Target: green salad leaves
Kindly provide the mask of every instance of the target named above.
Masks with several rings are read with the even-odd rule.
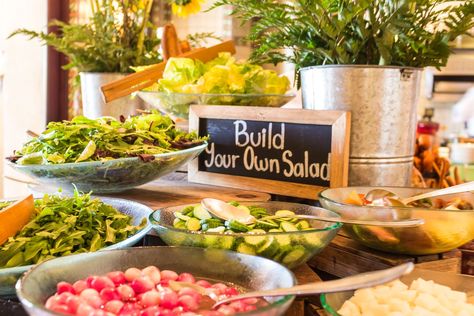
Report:
[[[59,195],[46,195],[42,198],[35,200],[35,217],[28,223],[21,230],[16,236],[12,237],[4,244],[0,246],[0,268],[12,267],[39,263],[48,259],[73,254],[95,251],[123,240],[134,234],[146,224],[146,219],[138,226],[132,225],[132,218],[120,212],[113,207],[102,202],[98,199],[91,199],[90,194],[80,194],[76,191],[73,197],[63,197]]]
[[[245,62],[237,62],[233,56],[229,53],[220,53],[218,57],[206,63],[194,59],[173,57],[168,60],[163,74],[163,78],[159,80],[157,84],[145,90],[156,91],[174,93],[193,93],[216,94],[285,94],[290,87],[290,83],[287,77],[278,75],[275,71],[263,69],[261,66]]]
[[[175,123],[168,117],[155,112],[145,113],[125,119],[117,120],[111,117],[104,117],[92,120],[82,116],[75,117],[71,121],[55,122],[50,122],[43,133],[29,141],[19,150],[15,152],[15,156],[7,158],[18,164],[54,164],[93,161],[102,161],[120,158],[138,156],[145,161],[153,160],[155,154],[165,153],[196,146],[202,143],[206,138],[200,138],[194,133],[185,133],[175,128]]]

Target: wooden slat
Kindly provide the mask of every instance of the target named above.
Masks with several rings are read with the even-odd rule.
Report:
[[[456,250],[437,255],[417,256],[398,255],[381,252],[363,246],[349,238],[341,232],[341,235],[336,236],[330,244],[319,254],[312,259],[308,264],[312,267],[336,276],[341,277],[349,276],[358,273],[387,268],[407,262],[414,262],[419,268],[441,271],[460,272],[460,252]]]

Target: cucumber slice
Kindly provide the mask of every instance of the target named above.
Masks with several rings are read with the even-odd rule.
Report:
[[[275,216],[292,216],[296,214],[292,211],[288,210],[279,210],[275,212]]]
[[[186,222],[186,228],[189,230],[193,231],[197,231],[201,229],[201,225],[199,220],[195,218],[189,218]]]
[[[225,231],[225,227],[223,226],[218,226],[220,227],[211,228],[206,231],[208,232],[219,233],[223,233]]]
[[[212,218],[211,214],[199,204],[200,205],[195,206],[193,211],[194,217],[195,217],[201,220],[209,219]]]
[[[275,237],[280,245],[281,246],[289,246],[291,243],[291,239],[289,235],[287,234],[283,234],[279,235],[276,235]]]
[[[184,215],[180,212],[174,212],[174,215],[175,217],[180,219],[181,220],[186,221],[190,219],[191,217]]]
[[[291,245],[281,246],[280,244],[280,247],[277,253],[274,255],[273,260],[276,261],[281,262],[282,260],[293,248]]]
[[[187,216],[191,216],[193,215],[192,213],[194,209],[195,206],[191,205],[193,206],[188,206],[181,211],[182,214]]]
[[[239,203],[235,201],[230,201],[227,203],[233,206],[238,207],[239,205]]]
[[[284,232],[280,229],[278,229],[272,228],[274,229],[271,229],[267,232]]]
[[[276,254],[279,248],[279,245],[276,239],[272,236],[268,236],[263,245],[262,245],[257,249],[257,253],[262,256],[271,258],[272,257]]]
[[[178,229],[187,229],[186,224],[186,222],[179,219],[176,220],[179,220],[173,223],[173,227],[177,228]]]
[[[272,229],[275,228],[279,228],[279,225],[268,221],[257,220],[256,223],[255,228],[266,230]]]
[[[244,211],[246,211],[244,212],[248,215],[252,214],[251,213],[250,209],[246,206],[242,205],[239,205],[236,207]]]
[[[225,226],[230,229],[237,232],[246,232],[250,229],[245,224],[241,223],[240,222],[233,219],[230,220],[225,222]]]
[[[295,246],[292,251],[291,251],[286,255],[284,257],[281,262],[285,265],[292,267],[298,265],[299,262],[305,257],[306,253],[306,251],[304,247],[300,246]]]
[[[266,236],[260,234],[265,234],[265,231],[263,230],[257,229],[249,232],[249,234],[256,234],[256,236],[248,236],[244,237],[244,240],[246,243],[255,247],[258,247],[264,244],[267,238]]]
[[[218,219],[211,218],[209,219],[204,219],[200,221],[201,224],[204,228],[204,225],[207,225],[207,228],[215,228],[221,226],[223,226],[223,222],[222,221]]]
[[[254,247],[250,245],[245,243],[242,243],[238,245],[236,249],[237,252],[252,255],[256,255],[255,247]]]
[[[296,227],[300,230],[304,230],[310,228],[310,226],[309,222],[305,220],[301,220],[296,223]]]
[[[219,248],[230,250],[232,250],[234,246],[235,239],[234,236],[223,236],[219,238],[219,243],[220,247]]]
[[[297,231],[298,231],[298,228],[294,225],[292,223],[286,222],[281,222],[280,225],[282,230],[286,232]]]
[[[315,248],[322,248],[323,246],[323,242],[320,237],[315,234],[313,234],[309,233],[311,234],[306,234],[302,236],[300,242],[308,246],[306,247]]]

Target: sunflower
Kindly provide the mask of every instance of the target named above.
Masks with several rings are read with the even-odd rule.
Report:
[[[201,9],[201,4],[206,0],[173,0],[172,3],[172,13],[180,17],[186,17],[186,16],[198,13]]]

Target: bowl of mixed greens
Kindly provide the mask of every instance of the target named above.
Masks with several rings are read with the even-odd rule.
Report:
[[[95,198],[88,194],[80,194],[76,191],[73,197],[59,194],[48,195],[35,199],[33,215],[29,222],[21,228],[15,236],[10,237],[7,241],[0,245],[0,296],[9,296],[14,294],[14,285],[18,278],[35,264],[54,258],[81,253],[112,249],[119,249],[131,246],[138,242],[151,229],[146,219],[153,210],[142,204],[122,199],[110,198]],[[0,201],[0,211],[10,205],[15,201]]]
[[[172,117],[187,120],[189,111],[189,106],[194,104],[215,105],[229,105],[275,107],[281,107],[295,97],[295,93],[289,93],[290,83],[287,77],[278,75],[275,71],[264,69],[260,66],[246,62],[237,61],[228,53],[220,53],[218,58],[206,63],[188,58],[169,58],[163,74],[163,78],[149,88],[138,92],[139,96],[146,102]],[[137,71],[143,68],[138,67]]]
[[[252,255],[262,256],[278,262],[289,268],[293,268],[304,263],[324,248],[336,235],[342,224],[338,223],[330,223],[313,220],[304,220],[292,218],[270,218],[274,215],[291,214],[318,215],[338,218],[337,214],[331,211],[302,204],[282,202],[229,202],[257,218],[256,224],[246,225],[234,220],[226,221],[212,217],[210,213],[199,204],[183,205],[160,209],[152,213],[149,218],[150,223],[161,239],[169,245],[224,249]]]
[[[194,133],[186,133],[176,128],[170,117],[154,112],[117,120],[110,117],[91,119],[81,116],[76,117],[69,121],[49,123],[45,131],[25,144],[20,150],[15,151],[15,155],[7,158],[11,167],[33,178],[41,184],[62,188],[67,191],[72,191],[76,188],[81,191],[99,193],[120,192],[146,183],[174,171],[201,153],[207,145],[206,138],[200,138]]]

